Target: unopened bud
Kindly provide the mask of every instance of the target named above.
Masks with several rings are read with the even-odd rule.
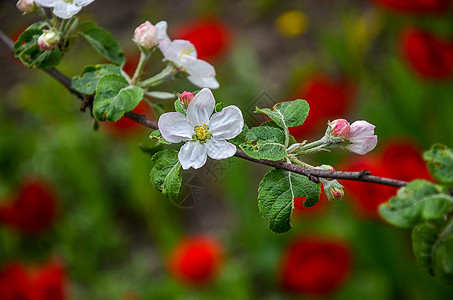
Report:
[[[153,25],[148,21],[145,22],[135,29],[134,36],[134,42],[145,50],[148,51],[158,44],[158,31],[157,27]]]
[[[186,108],[195,96],[194,94],[190,92],[184,91],[180,96],[180,100],[181,104],[183,104]]]
[[[344,195],[344,193],[343,186],[336,180],[330,180],[322,179],[321,181],[323,185],[324,191],[328,199],[332,201],[335,200],[341,200]]]
[[[26,13],[30,13],[36,11],[36,7],[34,1],[35,0],[19,0],[16,5],[17,9],[21,11],[25,14]]]
[[[348,138],[349,134],[350,134],[351,126],[347,120],[343,119],[337,119],[329,123],[330,130],[330,134],[333,136],[343,138]]]
[[[49,50],[53,49],[58,42],[59,41],[57,33],[53,31],[45,31],[38,39],[38,45],[40,49],[45,50]]]

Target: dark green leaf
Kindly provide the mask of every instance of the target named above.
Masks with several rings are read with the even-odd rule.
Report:
[[[93,105],[93,113],[96,118],[101,121],[107,120],[111,122],[114,122],[118,120],[126,113],[134,109],[142,99],[144,92],[141,88],[134,86],[129,86],[127,81],[122,76],[114,74],[109,74],[104,76],[99,80],[96,91],[96,94]]]
[[[413,228],[412,239],[414,253],[417,261],[428,273],[445,283],[449,284],[453,284],[453,221],[451,218],[448,222],[444,220],[438,220],[434,222],[430,222],[422,223]]]
[[[14,44],[14,55],[17,59],[19,57],[21,53],[29,48],[33,45],[37,45],[37,41],[39,37],[43,32],[42,30],[46,27],[46,23],[45,21],[41,21],[33,24],[23,31]]]
[[[80,31],[81,36],[85,38],[94,49],[105,58],[115,64],[120,65],[124,63],[125,59],[124,55],[120,47],[114,38],[109,32],[102,28],[98,27],[96,23],[92,22],[82,22],[77,27]]]
[[[171,143],[165,140],[162,135],[159,129],[155,130],[151,133],[150,138],[154,141],[156,141],[162,144],[171,144]]]
[[[182,180],[179,174],[180,169],[181,165],[178,159],[178,152],[174,150],[168,149],[157,153],[152,157],[153,167],[150,174],[151,182],[155,188],[163,193],[163,195],[173,200],[177,199],[181,185]]]
[[[416,180],[411,182],[405,187],[399,188],[397,195],[389,199],[389,201],[380,205],[379,210],[382,217],[396,226],[409,228],[414,226],[420,222],[437,219],[444,217],[448,212],[452,210],[453,197],[442,187],[423,180]]]
[[[276,161],[285,158],[287,154],[285,144],[285,134],[281,129],[277,128],[270,127],[264,126],[255,127],[247,131],[245,143],[240,144],[240,146],[244,151],[248,155],[254,158],[259,159],[273,160]]]
[[[278,126],[282,128],[298,126],[304,123],[305,120],[308,115],[309,109],[308,103],[304,100],[298,99],[297,100],[278,103],[271,109],[267,108],[260,109],[256,108],[255,113],[263,113],[269,116]]]
[[[453,150],[444,145],[440,144],[434,144],[430,150],[424,153],[424,159],[428,162],[428,166],[431,173],[438,180],[443,183],[449,184],[453,183]]]
[[[291,229],[290,219],[294,206],[294,199],[297,197],[305,197],[304,206],[310,207],[314,205],[319,201],[320,191],[320,185],[311,181],[306,177],[302,175],[289,172],[278,169],[274,169],[266,174],[260,184],[258,191],[258,203],[260,212],[263,218],[269,221],[269,228],[276,233],[282,233]]]
[[[99,65],[93,65],[84,67],[83,71],[81,76],[74,76],[72,79],[72,87],[80,92],[88,95],[93,94],[96,90],[97,85],[99,80],[105,75],[110,74],[114,74],[121,75],[121,70],[119,67],[109,64],[101,64]]]
[[[214,112],[215,111],[216,113],[219,112],[223,110],[223,108],[227,107],[227,105],[226,104],[222,102],[218,102],[219,103],[216,103]]]

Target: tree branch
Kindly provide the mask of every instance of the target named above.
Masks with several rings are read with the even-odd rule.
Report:
[[[359,181],[398,187],[406,186],[409,182],[382,177],[371,175],[370,171],[350,172],[321,170],[304,167],[299,165],[291,164],[280,161],[272,161],[257,159],[251,157],[245,154],[244,150],[237,149],[235,156],[249,161],[277,168],[306,176],[312,181],[319,182],[319,178],[341,179]],[[57,70],[53,68],[43,70],[59,82],[69,91],[83,101],[87,101],[87,96],[92,101],[92,95],[86,95],[74,90],[71,86],[71,79],[66,76]],[[124,115],[130,119],[147,127],[153,129],[158,129],[157,122],[149,119],[143,114],[138,114],[134,112],[129,112]],[[0,40],[5,47],[12,53],[14,52],[13,43],[1,30],[0,33]]]

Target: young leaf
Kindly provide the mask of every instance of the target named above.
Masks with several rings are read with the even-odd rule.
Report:
[[[153,167],[151,170],[150,176],[152,185],[158,190],[162,192],[164,196],[168,197],[172,200],[176,200],[178,196],[181,185],[182,180],[179,174],[180,169],[181,165],[178,159],[178,152],[174,150],[168,149],[157,153],[152,157]]]
[[[14,56],[19,59],[29,68],[37,67],[43,69],[50,68],[54,67],[58,65],[62,58],[62,53],[57,45],[51,50],[44,50],[40,49],[37,42],[39,37],[43,32],[43,30],[46,26],[46,22],[42,21],[34,24],[30,26],[20,35],[18,39],[14,44]]]
[[[151,133],[150,138],[154,141],[156,141],[162,144],[171,144],[171,143],[165,140],[162,135],[159,129],[155,130]]]
[[[442,187],[423,180],[414,180],[405,187],[399,188],[397,195],[389,199],[389,201],[380,205],[379,210],[381,216],[389,222],[396,226],[410,228],[420,222],[437,219],[444,217],[448,212],[452,210],[453,197],[449,195],[447,191]]]
[[[248,155],[254,158],[259,159],[263,159],[277,161],[285,158],[287,154],[285,144],[285,134],[281,129],[277,128],[270,127],[264,126],[255,127],[247,131],[245,143],[240,144],[240,146],[244,151]]]
[[[176,99],[174,102],[175,111],[178,112],[182,113],[182,114],[186,115],[186,111],[182,104],[181,103],[179,99]]]
[[[72,87],[80,92],[88,95],[93,94],[96,90],[97,85],[99,80],[105,75],[110,74],[114,74],[121,75],[121,70],[119,67],[109,64],[101,64],[99,65],[92,65],[84,67],[83,71],[81,76],[74,76],[72,79]]]
[[[96,90],[96,94],[93,105],[93,113],[96,118],[101,121],[105,121],[106,119],[111,122],[114,122],[118,120],[126,113],[134,109],[139,103],[142,100],[144,93],[143,89],[135,86],[129,86],[127,81],[122,76],[114,74],[110,74],[102,77],[99,81]]]
[[[419,224],[412,230],[412,241],[414,253],[417,261],[428,273],[447,284],[453,284],[453,223],[451,219],[449,221],[441,220],[437,220],[434,222],[428,222]]]
[[[271,109],[267,108],[260,109],[256,107],[255,113],[263,113],[270,117],[279,127],[283,128],[298,126],[304,123],[305,120],[308,115],[309,109],[308,103],[304,100],[298,99],[297,100],[278,103]]]
[[[440,144],[434,144],[430,150],[424,153],[424,159],[428,162],[428,166],[431,173],[438,180],[443,183],[449,184],[453,183],[453,150],[444,145]]]
[[[224,108],[228,106],[225,103],[221,102],[217,102],[215,106],[215,110],[214,110],[216,113],[222,111],[223,109]]]
[[[85,38],[94,49],[105,58],[115,64],[120,65],[124,63],[125,59],[124,55],[120,47],[114,38],[109,32],[102,28],[98,27],[96,23],[89,21],[91,22],[86,22],[80,23],[77,27],[80,31],[81,36]]]
[[[258,191],[258,204],[260,212],[263,218],[269,221],[269,228],[276,233],[282,233],[291,229],[290,220],[294,206],[293,202],[295,197],[305,197],[306,201],[302,204],[307,207],[313,206],[319,201],[320,191],[320,185],[311,181],[306,177],[302,175],[285,171],[278,169],[274,169],[266,174],[260,184]]]

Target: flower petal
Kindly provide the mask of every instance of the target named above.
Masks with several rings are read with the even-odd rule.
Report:
[[[241,133],[244,125],[243,117],[241,111],[238,107],[232,105],[225,108],[220,112],[213,114],[208,124],[209,129],[215,131],[211,134],[217,139],[230,139],[235,137]]]
[[[371,151],[376,147],[377,143],[378,140],[376,135],[371,136],[359,137],[351,139],[352,144],[345,146],[345,149],[360,155],[363,155]]]
[[[205,143],[207,150],[207,155],[213,159],[218,159],[216,160],[224,159],[228,158],[232,156],[236,153],[236,147],[235,145],[224,140],[217,140],[213,138],[211,138]]]
[[[183,57],[181,56],[186,55],[190,57],[197,58],[197,52],[195,47],[191,42],[186,40],[177,39],[172,41],[173,47],[177,50],[178,54],[178,57]]]
[[[356,121],[352,123],[350,128],[349,139],[360,137],[370,136],[374,135],[374,131],[375,127],[374,125],[367,122],[368,121],[359,120],[361,121]]]
[[[169,112],[161,115],[158,121],[158,126],[161,133],[164,139],[171,143],[177,143],[191,139],[194,134],[194,127],[188,122],[186,118],[182,113],[176,112]]]
[[[207,157],[207,149],[204,144],[200,144],[199,142],[190,141],[182,146],[178,154],[178,158],[180,162],[183,169],[186,170],[191,167],[197,169],[201,167],[206,163]]]
[[[209,118],[214,110],[215,105],[215,101],[214,97],[212,93],[209,89],[205,88],[200,91],[200,92],[196,94],[192,101],[189,104],[187,108],[187,120],[194,126],[205,124],[209,123]]]
[[[76,5],[82,6],[86,6],[93,2],[95,0],[74,0],[73,4],[74,3]]]
[[[170,40],[167,34],[167,22],[165,21],[160,21],[155,25],[158,30],[158,34],[157,38],[159,41],[166,40],[170,41]]]
[[[58,17],[62,19],[69,19],[80,11],[82,7],[70,3],[62,2],[56,2],[54,6],[53,13]]]
[[[186,55],[182,55],[181,60],[182,64],[186,67],[186,69],[190,76],[188,78],[192,83],[200,87],[205,87],[214,89],[219,87],[219,84],[215,78],[216,74],[214,67],[205,61]]]
[[[53,7],[57,1],[55,0],[36,0],[34,1],[37,5],[38,4],[44,7]]]

